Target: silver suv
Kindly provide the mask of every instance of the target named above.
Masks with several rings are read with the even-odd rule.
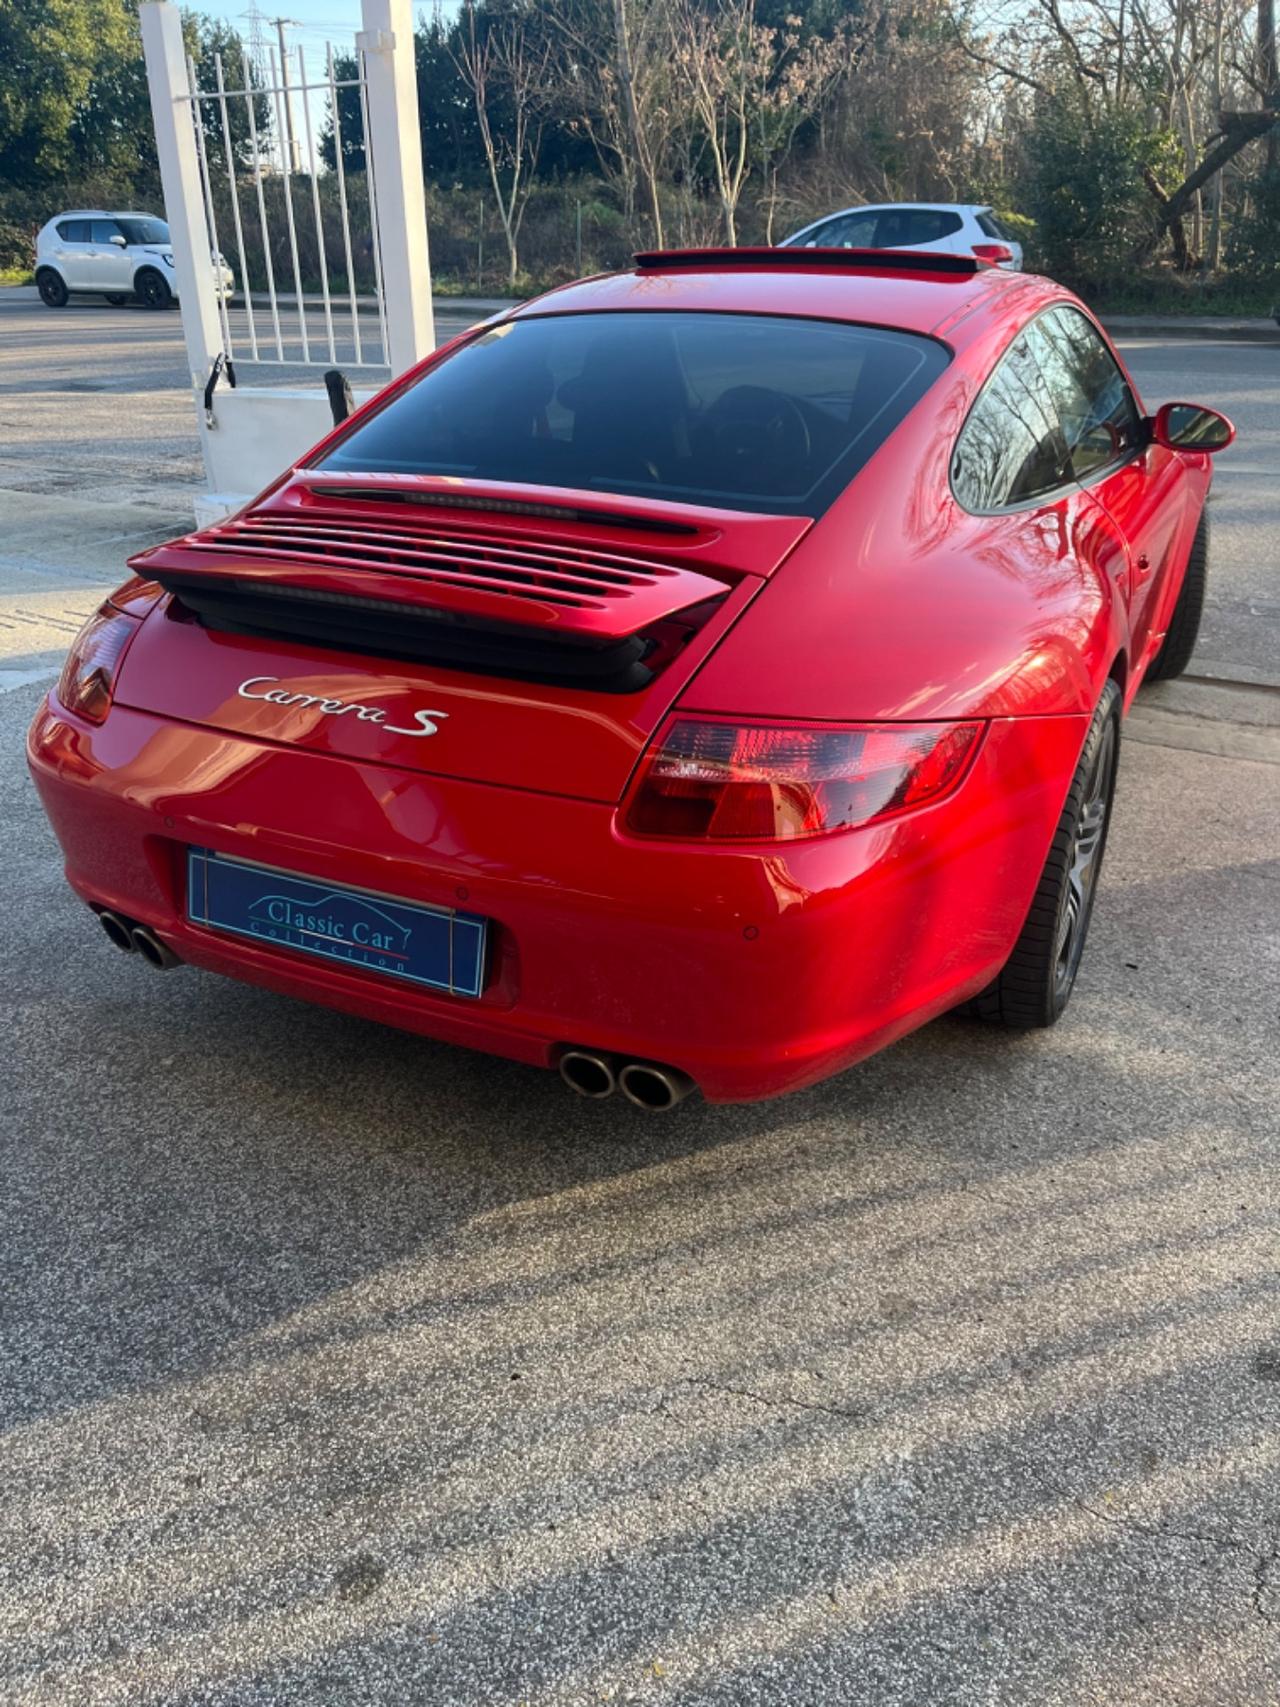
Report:
[[[70,293],[99,293],[115,306],[135,298],[148,308],[163,309],[177,299],[173,255],[167,223],[149,214],[95,210],[73,210],[54,217],[39,232],[36,243],[36,283],[42,300],[50,307],[65,307]],[[235,289],[235,279],[223,255],[214,256],[219,291],[229,296]]]

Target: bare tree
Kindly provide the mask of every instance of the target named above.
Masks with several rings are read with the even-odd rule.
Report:
[[[772,245],[779,200],[779,173],[790,155],[800,129],[823,108],[837,79],[851,72],[862,44],[855,36],[851,21],[845,21],[830,38],[816,35],[803,42],[799,30],[800,19],[792,15],[781,29],[757,29],[758,44],[751,61],[758,83],[754,98],[755,152],[765,180],[765,241]]]
[[[1074,94],[1075,109],[1091,127],[1122,108],[1147,121],[1153,136],[1163,129],[1177,135],[1182,151],[1181,177],[1170,188],[1168,168],[1147,163],[1140,174],[1154,205],[1151,227],[1136,243],[1135,260],[1148,261],[1167,238],[1180,271],[1194,268],[1207,247],[1209,261],[1216,266],[1221,256],[1223,174],[1256,140],[1267,137],[1269,150],[1278,146],[1273,28],[1270,58],[1263,47],[1266,13],[1275,0],[1212,0],[1164,0],[1083,0],[1066,12],[1058,0],[1036,0],[1035,10],[1011,26],[1005,17],[986,34],[952,23],[961,50],[992,76],[997,99],[1002,87],[1030,90],[1046,104],[1062,99],[1064,88]],[[1228,108],[1230,78],[1260,101],[1257,108]],[[1209,219],[1204,218],[1203,195],[1210,188]],[[1250,39],[1256,7],[1257,33]]]
[[[1264,102],[1274,113],[1280,106],[1280,72],[1278,68],[1276,18],[1274,0],[1258,0],[1257,27],[1258,59],[1258,77]],[[1268,167],[1273,170],[1280,165],[1280,131],[1273,127],[1269,134],[1267,155]]]
[[[589,138],[606,179],[615,184],[628,222],[633,217],[638,188],[642,193],[654,241],[660,247],[664,239],[661,188],[673,126],[669,57],[668,0],[561,0],[547,13],[559,36],[557,91],[572,115],[569,123]]]
[[[673,63],[687,91],[690,114],[698,129],[700,142],[709,157],[727,244],[737,246],[737,211],[751,166],[750,143],[751,123],[759,82],[760,32],[755,24],[754,0],[727,0],[707,11],[690,0],[680,0],[673,14]]]
[[[551,49],[546,36],[527,27],[528,19],[515,10],[497,19],[486,17],[480,30],[477,26],[475,0],[465,0],[465,26],[455,58],[458,73],[472,93],[481,141],[508,254],[508,284],[514,289],[519,274],[519,234],[534,180],[541,147]],[[501,105],[501,124],[495,123]]]
[[[637,81],[632,58],[631,35],[626,0],[612,0],[614,39],[618,81],[630,144],[645,192],[656,245],[661,248],[663,240],[663,224],[656,166],[650,143],[649,129],[642,121],[640,104],[637,97]]]

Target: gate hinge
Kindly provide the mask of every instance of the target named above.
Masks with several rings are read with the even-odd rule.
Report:
[[[334,427],[340,425],[352,414],[355,405],[350,383],[342,370],[332,369],[324,373],[324,381],[328,394]]]
[[[203,399],[206,425],[209,429],[215,429],[217,424],[213,411],[213,396],[221,374],[225,371],[228,384],[232,389],[236,389],[236,378],[232,359],[220,351],[214,360],[204,389]]]

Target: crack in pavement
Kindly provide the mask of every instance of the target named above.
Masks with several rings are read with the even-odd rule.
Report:
[[[1104,1512],[1089,1504],[1082,1495],[1070,1495],[1036,1470],[1032,1475],[1045,1489],[1061,1498],[1068,1498],[1084,1514],[1098,1521],[1127,1530],[1147,1541],[1182,1540],[1198,1545],[1211,1547],[1222,1553],[1248,1556],[1252,1561],[1250,1602],[1255,1615],[1269,1626],[1277,1624],[1277,1619],[1264,1605],[1264,1598],[1272,1586],[1270,1578],[1271,1570],[1280,1558],[1280,1543],[1273,1541],[1262,1549],[1237,1536],[1178,1529],[1161,1523],[1151,1524],[1125,1514]]]
[[[772,1408],[784,1409],[793,1408],[830,1415],[857,1422],[866,1422],[869,1413],[865,1407],[845,1408],[798,1399],[788,1395],[778,1396],[761,1394],[748,1389],[740,1389],[713,1382],[697,1377],[685,1377],[685,1386],[700,1388],[706,1391],[736,1397]]]
[[[1272,1568],[1280,1557],[1280,1546],[1273,1542],[1270,1548],[1259,1553],[1254,1563],[1252,1603],[1256,1615],[1266,1624],[1273,1625],[1278,1621],[1265,1605],[1265,1597],[1272,1587],[1270,1577]]]

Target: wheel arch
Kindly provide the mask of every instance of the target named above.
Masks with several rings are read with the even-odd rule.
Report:
[[[1114,681],[1120,690],[1123,702],[1127,703],[1127,692],[1130,672],[1127,648],[1122,647],[1113,658],[1107,673],[1107,680]]]

